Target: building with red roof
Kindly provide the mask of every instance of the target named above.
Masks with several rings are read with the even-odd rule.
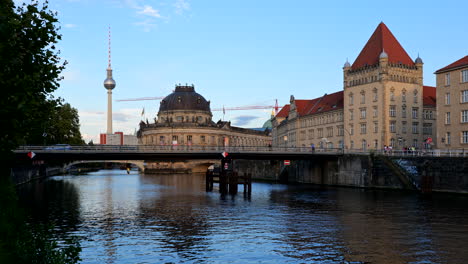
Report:
[[[436,102],[437,106],[437,112],[439,117],[437,120],[437,147],[444,149],[464,149],[468,148],[468,55],[436,71],[436,97],[440,99]]]
[[[277,146],[300,147],[310,147],[312,144],[318,148],[342,148],[368,150],[366,149],[381,149],[388,145],[398,148],[413,146],[417,148],[432,146],[425,144],[428,138],[435,139],[435,106],[436,102],[435,87],[423,86],[423,61],[419,56],[413,61],[393,34],[384,23],[380,23],[374,31],[353,63],[346,62],[343,68],[344,78],[344,90],[309,100],[290,98],[290,104],[284,107],[276,117],[273,123],[273,144]]]

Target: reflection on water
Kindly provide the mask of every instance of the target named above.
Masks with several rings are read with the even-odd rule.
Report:
[[[83,263],[322,263],[465,263],[468,258],[468,252],[465,248],[468,243],[468,196],[437,195],[429,199],[415,194],[387,191],[372,191],[358,189],[292,186],[254,182],[252,196],[248,199],[241,196],[222,196],[216,192],[206,193],[203,175],[148,175],[130,174],[117,170],[104,170],[84,176],[61,176],[23,186],[19,189],[21,202],[32,211],[33,221],[55,221],[57,229],[65,235],[76,235],[81,238]]]

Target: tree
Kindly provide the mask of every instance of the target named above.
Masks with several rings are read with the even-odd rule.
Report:
[[[48,144],[55,144],[64,143],[74,145],[83,145],[85,143],[81,136],[78,111],[69,104],[65,103],[57,106],[53,109],[48,119],[44,122],[45,126],[36,128],[38,131],[34,132],[35,138],[27,138],[27,144],[42,144],[42,140]]]
[[[68,247],[59,248],[52,235],[53,230],[49,227],[28,225],[25,221],[26,217],[23,211],[18,207],[15,190],[9,181],[10,169],[12,158],[12,150],[18,146],[38,137],[38,132],[48,124],[49,117],[54,117],[54,111],[61,107],[64,111],[73,112],[71,107],[60,106],[60,99],[56,99],[50,94],[59,87],[60,75],[66,63],[61,61],[55,45],[61,37],[58,33],[56,14],[48,10],[48,2],[41,5],[36,1],[16,8],[12,0],[0,0],[0,86],[3,92],[0,98],[0,119],[2,123],[0,140],[0,263],[74,263],[79,261],[80,248],[77,241],[71,241]],[[76,134],[73,130],[71,138],[75,138]]]
[[[60,74],[66,64],[61,59],[55,45],[62,37],[56,32],[58,31],[56,14],[48,10],[48,3],[46,2],[41,6],[36,2],[18,7],[10,0],[2,0],[0,7],[0,63],[0,85],[4,94],[0,98],[0,120],[2,120],[2,134],[0,138],[0,152],[4,154],[9,152],[20,144],[24,144],[28,138],[34,138],[38,127],[43,127],[50,114],[60,102],[50,94],[59,87]]]

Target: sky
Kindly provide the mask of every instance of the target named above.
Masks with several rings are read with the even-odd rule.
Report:
[[[62,39],[58,45],[62,59],[67,62],[60,88],[54,93],[79,110],[82,137],[98,143],[99,133],[106,133],[107,93],[103,85],[108,61],[108,32],[111,27],[111,48],[113,76],[117,84],[113,92],[113,130],[131,134],[135,133],[141,120],[153,120],[159,109],[160,101],[117,101],[122,99],[148,97],[164,97],[171,93],[177,84],[195,84],[195,90],[211,102],[211,108],[234,107],[252,105],[274,105],[277,99],[280,106],[288,103],[291,95],[298,99],[311,99],[343,89],[343,66],[346,61],[353,62],[379,23],[383,20],[413,60],[419,55],[424,60],[424,85],[436,86],[434,71],[468,55],[468,22],[466,14],[468,1],[392,1],[238,0],[207,1],[186,0],[49,0],[50,9],[57,11]],[[228,120],[235,126],[248,127],[261,127],[271,114],[271,109],[241,111],[226,111],[224,118],[222,111],[213,112],[213,121]]]

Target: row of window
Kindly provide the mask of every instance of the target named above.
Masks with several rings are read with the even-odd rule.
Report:
[[[463,144],[468,144],[468,131],[462,131],[460,134],[460,143]],[[451,140],[451,134],[450,132],[446,132],[445,138],[443,138],[441,139],[442,143],[449,145],[452,143]]]
[[[361,104],[365,104],[366,100],[365,92],[361,90],[360,95],[360,102]],[[418,103],[418,91],[416,90],[414,90],[413,95],[413,101],[414,103]],[[373,100],[374,102],[378,100],[378,93],[376,88],[374,88],[373,91]],[[390,91],[390,101],[395,101],[395,93],[393,87]],[[403,104],[404,103],[406,102],[406,89],[403,89],[401,96]],[[355,94],[351,93],[349,95],[349,105],[353,105],[354,103],[354,95]]]
[[[460,123],[468,123],[468,110],[462,110],[460,114]],[[451,112],[446,112],[445,115],[445,124],[451,124]]]
[[[430,123],[424,123],[423,126],[423,134],[431,135],[432,133],[432,124]],[[389,129],[391,133],[395,133],[397,132],[396,121],[390,121],[389,125]],[[419,132],[419,123],[417,122],[412,122],[412,133],[414,134],[418,134]],[[361,123],[360,126],[360,134],[367,134],[367,123]],[[407,122],[403,120],[401,127],[401,133],[406,135],[407,131]],[[379,128],[378,127],[378,122],[374,122],[373,125],[373,131],[374,133],[378,133]],[[350,123],[349,128],[349,134],[352,135],[354,134],[354,125]]]
[[[423,112],[424,116],[424,119],[432,120],[433,118],[433,111],[427,110]],[[389,116],[392,117],[396,117],[397,113],[396,108],[396,106],[392,105],[389,108]],[[360,118],[364,120],[367,116],[367,110],[365,107],[359,109],[360,111]],[[418,114],[419,108],[413,106],[412,111],[412,116],[413,120],[418,118]],[[406,118],[406,106],[402,106],[401,112],[402,114],[401,118]],[[373,106],[373,117],[378,117],[378,110],[377,106]],[[349,119],[352,120],[354,119],[354,111],[353,109],[349,109]]]
[[[468,70],[462,70],[460,74],[460,82],[463,83],[468,82]],[[445,76],[445,85],[448,86],[451,84],[451,73],[446,73]]]
[[[325,132],[327,133],[325,135],[324,133],[324,129],[322,128],[318,128],[317,131],[317,137],[315,137],[315,129],[309,129],[307,135],[307,139],[312,139],[316,138],[320,139],[324,137],[324,136],[329,137],[333,137],[335,128],[331,126],[326,128]],[[336,130],[337,136],[344,136],[344,127],[340,125],[341,126],[336,126]],[[306,131],[304,130],[300,132],[299,140],[305,140],[306,138]]]
[[[464,90],[460,92],[460,103],[468,103],[468,90]],[[445,96],[445,105],[450,105],[451,103],[451,95],[450,93],[446,93]]]
[[[329,114],[323,115],[311,118],[303,119],[300,122],[301,128],[314,126],[317,125],[327,124],[330,123],[343,121],[343,113],[341,112],[337,112],[339,113]]]

